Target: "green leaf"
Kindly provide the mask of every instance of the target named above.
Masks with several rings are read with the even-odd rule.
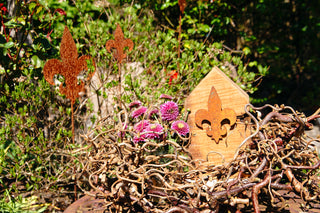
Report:
[[[34,67],[34,68],[38,68],[42,67],[42,63],[43,63],[41,59],[38,59],[40,58],[36,55],[33,55],[31,59],[31,62]]]
[[[2,47],[6,49],[8,49],[14,46],[14,42],[11,41],[3,44],[0,44],[0,47]]]
[[[249,67],[257,66],[257,61],[252,61],[254,62],[250,62],[249,65],[248,63]]]
[[[304,32],[306,32],[308,28],[308,26],[304,26],[301,30]]]
[[[163,4],[162,5],[160,9],[163,10],[169,7],[176,5],[178,2],[179,1],[170,2],[170,0],[165,0],[167,1]]]
[[[4,24],[5,26],[9,28],[13,28],[17,27],[18,28],[24,25],[22,25],[22,24],[17,22],[16,20],[12,19],[10,20]]]
[[[17,19],[18,23],[22,23],[20,24],[25,25],[26,23],[26,22],[25,18],[21,17],[18,17]]]
[[[37,14],[41,12],[43,8],[42,6],[41,6],[37,8],[36,13]]]
[[[247,55],[251,53],[251,51],[249,47],[244,47],[243,50],[244,54]]]
[[[211,29],[209,25],[203,24],[198,24],[198,30],[202,32],[208,33],[210,30]]]
[[[29,5],[29,11],[32,12],[37,5],[35,2],[31,2]]]

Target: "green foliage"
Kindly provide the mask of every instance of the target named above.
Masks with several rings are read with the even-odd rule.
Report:
[[[25,190],[36,190],[50,183],[49,178],[58,174],[60,163],[56,161],[49,162],[51,158],[62,158],[56,154],[59,149],[64,147],[66,136],[70,136],[70,130],[68,118],[65,117],[66,111],[62,110],[60,114],[56,113],[54,122],[49,119],[48,110],[57,108],[57,103],[51,102],[57,99],[53,98],[54,94],[44,79],[36,81],[29,76],[22,82],[16,82],[14,89],[10,91],[8,84],[5,84],[6,89],[2,95],[1,106],[5,106],[4,120],[1,125],[0,132],[0,148],[5,151],[1,153],[1,170],[0,175],[5,183],[6,181],[23,182],[26,186]]]
[[[66,143],[71,134],[70,120],[66,115],[70,107],[67,103],[58,96],[56,91],[43,79],[42,69],[46,59],[57,56],[57,47],[49,39],[52,24],[56,19],[49,8],[37,2],[28,2],[20,1],[16,7],[20,8],[14,16],[10,17],[3,13],[1,17],[4,24],[1,28],[6,32],[0,35],[0,51],[3,56],[0,60],[1,67],[0,76],[0,150],[0,197],[4,196],[3,200],[8,199],[7,195],[9,192],[18,194],[24,192],[46,188],[50,189],[58,181],[70,179],[64,173],[71,157],[60,151],[66,149]],[[28,206],[20,202],[28,202],[14,199],[6,205],[0,201],[1,209],[10,212],[21,212]],[[61,160],[65,160],[65,167],[61,168]],[[17,36],[12,36],[14,31]]]
[[[233,8],[242,9],[246,14],[236,13],[236,10],[232,10],[235,14],[235,20],[239,29],[235,29],[240,35],[243,42],[238,45],[248,45],[256,59],[261,63],[265,63],[270,66],[269,73],[262,83],[261,88],[265,88],[255,94],[254,98],[266,98],[266,102],[273,103],[283,103],[287,105],[291,105],[299,110],[313,112],[314,109],[319,107],[320,102],[319,98],[315,98],[319,93],[319,89],[317,83],[319,80],[319,67],[317,61],[319,57],[319,40],[320,20],[317,9],[320,6],[319,1],[310,1],[306,2],[300,1],[280,1],[273,0],[269,1],[259,1],[245,4],[235,3]]]
[[[200,40],[207,39],[210,37],[214,39],[219,41],[223,38],[229,33],[228,28],[233,25],[233,17],[230,13],[232,5],[222,1],[211,1],[200,0],[196,1],[187,1],[187,5],[185,9],[183,18],[182,20],[183,24],[183,28],[185,32],[183,36],[188,39],[193,39]],[[166,27],[170,27],[176,29],[179,23],[178,22],[179,11],[178,0],[171,1],[165,0],[158,1],[152,0],[140,0],[137,4],[141,8],[149,8],[153,10],[157,19],[157,23],[161,23]],[[129,3],[131,1],[123,1]]]
[[[257,91],[257,86],[260,82],[262,77],[268,74],[268,67],[257,62],[257,60],[251,60],[251,51],[248,46],[242,51],[234,51],[229,48],[222,42],[216,42],[228,34],[228,28],[230,28],[233,22],[229,12],[231,10],[230,5],[221,1],[214,1],[211,3],[204,1],[188,1],[187,6],[182,21],[181,59],[177,57],[178,38],[178,13],[179,15],[178,1],[161,1],[145,0],[135,4],[133,8],[141,13],[146,6],[152,9],[156,16],[156,23],[165,23],[162,29],[158,27],[153,30],[157,33],[145,35],[141,35],[135,44],[142,48],[141,53],[138,57],[143,59],[142,63],[152,75],[141,76],[148,82],[156,82],[157,87],[148,89],[144,87],[145,91],[152,92],[156,99],[162,93],[170,94],[174,96],[185,97],[214,66],[218,66],[221,69],[247,92],[251,94]],[[169,85],[170,72],[178,69],[180,63],[178,79],[173,84]],[[135,86],[141,84],[141,78],[136,81]],[[166,79],[166,82],[159,82],[155,79]],[[124,0],[123,5],[126,5]]]
[[[48,205],[37,205],[38,199],[36,196],[34,196],[27,198],[21,198],[23,197],[19,196],[16,198],[12,198],[9,193],[11,193],[7,190],[6,189],[4,197],[0,201],[0,209],[2,213],[26,213],[24,212],[33,213],[40,213],[46,211]]]
[[[2,14],[2,20],[4,23],[2,27],[5,32],[0,35],[0,51],[2,56],[0,59],[2,69],[6,74],[6,78],[12,79],[20,76],[23,70],[31,64],[34,68],[32,75],[39,77],[39,70],[43,65],[43,60],[46,60],[51,54],[56,52],[49,43],[46,37],[49,33],[51,29],[50,27],[56,16],[52,16],[50,10],[40,3],[32,2],[26,3],[22,2],[15,6],[20,9],[17,10],[15,15],[11,17],[7,14]]]
[[[319,41],[320,19],[318,13],[319,1],[279,1],[275,0],[267,1],[236,1],[216,0],[212,1],[199,0],[195,1],[188,1],[184,13],[182,28],[182,39],[194,39],[208,43],[221,42],[230,47],[244,53],[241,58],[245,65],[249,64],[248,70],[257,74],[258,81],[254,82],[254,88],[258,85],[263,88],[251,94],[251,102],[256,103],[283,103],[304,111],[312,111],[320,105],[319,98],[316,98],[319,91],[317,83],[319,79],[319,67],[317,62],[319,57]],[[176,31],[178,27],[178,0],[173,1],[161,0],[138,0],[139,8],[151,8],[157,17],[155,21],[165,29],[170,28]],[[265,73],[266,67],[270,68],[261,82],[260,73]],[[261,66],[251,66],[258,61]],[[128,1],[122,1],[123,4],[132,2]]]

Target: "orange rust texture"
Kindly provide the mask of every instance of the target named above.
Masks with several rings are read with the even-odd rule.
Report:
[[[206,128],[206,132],[208,136],[215,140],[215,141],[218,145],[220,139],[223,136],[227,134],[227,130],[224,125],[225,125],[224,121],[229,121],[229,125],[232,126],[235,124],[236,120],[236,114],[234,110],[232,109],[226,108],[222,110],[221,100],[220,99],[215,88],[212,86],[208,100],[208,110],[206,109],[199,109],[195,114],[195,121],[196,125],[200,128],[203,128],[203,123],[206,123],[210,125]]]
[[[106,48],[108,52],[112,52],[111,51],[112,48],[116,49],[116,53],[115,51],[114,56],[115,57],[119,64],[121,64],[123,59],[127,56],[126,55],[124,52],[124,48],[126,47],[130,48],[129,49],[130,52],[132,50],[134,45],[132,40],[130,39],[125,39],[124,36],[123,32],[119,24],[117,24],[117,25],[114,36],[116,38],[113,40],[108,40],[106,43]]]
[[[178,0],[179,8],[182,15],[184,12],[184,10],[186,6],[186,0]]]
[[[77,50],[76,45],[69,30],[67,25],[64,30],[60,48],[61,61],[57,59],[52,59],[48,60],[44,66],[43,72],[45,78],[50,84],[54,85],[54,75],[61,74],[65,79],[65,83],[60,85],[59,90],[60,88],[60,93],[66,95],[67,98],[70,99],[71,103],[74,104],[76,99],[79,97],[79,92],[84,91],[84,82],[81,80],[79,83],[77,77],[80,73],[80,72],[85,70],[88,71],[87,61],[91,60],[92,64],[94,67],[94,71],[88,74],[87,80],[91,79],[96,69],[95,63],[92,57],[86,55],[78,58],[78,54]]]

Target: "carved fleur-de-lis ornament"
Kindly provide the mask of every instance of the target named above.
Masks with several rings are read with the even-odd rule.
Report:
[[[124,36],[123,32],[119,24],[118,23],[114,34],[114,40],[108,40],[106,43],[106,48],[108,52],[112,52],[111,51],[112,48],[116,49],[116,53],[115,51],[114,56],[115,57],[119,64],[121,64],[123,59],[127,56],[126,55],[124,52],[124,48],[126,47],[130,48],[129,49],[130,52],[132,50],[134,45],[132,40],[130,39],[125,39]]]
[[[74,104],[75,100],[79,97],[79,93],[84,90],[84,83],[81,79],[80,83],[77,78],[81,71],[88,70],[88,66],[87,62],[90,62],[94,70],[88,74],[88,80],[92,77],[95,71],[95,63],[92,57],[86,55],[78,58],[78,54],[76,45],[68,28],[69,27],[65,27],[62,38],[60,48],[61,61],[57,59],[52,59],[48,60],[44,66],[43,72],[45,78],[50,84],[54,85],[54,76],[58,74],[64,76],[65,80],[64,84],[60,84],[59,91],[60,89],[60,93],[66,95],[67,98],[70,99],[72,104]]]
[[[208,100],[208,109],[202,109],[198,110],[195,114],[195,121],[196,125],[200,128],[203,128],[203,124],[206,123],[210,125],[206,128],[206,131],[207,135],[213,139],[218,144],[220,139],[227,134],[227,130],[225,126],[223,125],[226,125],[225,121],[229,121],[229,125],[232,126],[235,124],[236,120],[236,114],[234,110],[227,108],[222,110],[221,100],[220,99],[215,88],[212,86]]]

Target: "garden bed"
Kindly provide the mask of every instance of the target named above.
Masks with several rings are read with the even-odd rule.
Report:
[[[319,178],[318,169],[320,165],[318,154],[311,146],[312,139],[307,139],[303,130],[311,127],[309,122],[319,116],[315,115],[306,118],[303,114],[295,112],[291,107],[280,107],[268,105],[258,108],[248,105],[247,110],[246,121],[252,133],[235,154],[234,160],[221,165],[214,165],[201,160],[193,159],[188,150],[188,138],[180,137],[168,139],[146,140],[135,144],[132,139],[137,133],[129,129],[123,137],[120,133],[122,129],[111,129],[105,128],[115,122],[112,118],[104,118],[94,130],[85,136],[88,144],[87,151],[78,159],[82,164],[81,169],[77,171],[78,186],[86,195],[71,205],[65,212],[87,211],[126,212],[222,212],[226,210],[242,212],[263,212],[286,211],[290,212],[301,211],[308,211],[319,208]]]

